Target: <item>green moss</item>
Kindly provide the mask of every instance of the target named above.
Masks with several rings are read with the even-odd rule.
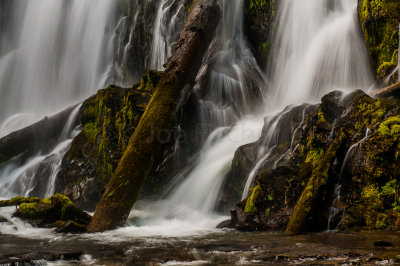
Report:
[[[256,9],[264,7],[266,4],[267,6],[267,0],[250,0],[249,5],[249,9],[250,11]]]
[[[246,203],[244,211],[247,213],[256,214],[257,212],[257,208],[255,205],[255,201],[259,195],[261,191],[261,188],[259,184],[257,184],[254,188],[251,195],[250,196],[247,200]]]
[[[317,148],[319,149],[310,149],[305,160],[305,163],[310,163],[314,166],[312,167],[316,167],[320,161],[322,156],[324,155],[324,150],[321,148]]]
[[[95,143],[96,141],[97,136],[100,132],[99,128],[97,127],[96,123],[88,123],[84,126],[83,130],[84,134],[88,140],[89,139],[92,143]]]
[[[387,112],[394,107],[393,103],[386,99],[373,99],[365,95],[363,95],[355,98],[353,102],[353,108],[350,114],[349,114],[354,122],[354,126],[355,132],[361,132],[365,131],[367,127],[373,126],[383,120]]]
[[[17,196],[9,200],[1,200],[0,203],[0,207],[11,206],[18,206],[22,204],[23,203],[32,203],[39,202],[40,200],[39,198],[35,197],[30,198],[26,198],[21,196]]]
[[[315,201],[318,196],[321,192],[328,181],[329,176],[329,172],[332,163],[335,157],[337,152],[347,137],[346,133],[342,130],[340,130],[337,137],[333,141],[330,145],[326,152],[319,161],[317,167],[312,171],[312,175],[302,193],[295,207],[286,229],[286,233],[291,234],[296,234],[300,233],[303,227],[305,222],[309,216],[312,210]]]
[[[362,27],[370,55],[372,59],[374,72],[377,74],[377,79],[381,81],[388,76],[393,69],[393,67],[397,65],[397,55],[396,50],[398,49],[399,45],[398,18],[395,17],[400,6],[400,3],[390,3],[384,0],[361,0],[359,6],[359,14]]]
[[[379,134],[386,138],[390,138],[396,141],[400,141],[400,116],[392,116],[394,117],[389,117],[388,119],[381,123],[378,129]]]
[[[379,230],[385,229],[389,226],[395,226],[394,223],[398,222],[400,215],[399,211],[400,209],[400,186],[395,178],[384,185],[380,187],[379,184],[373,184],[366,186],[363,190],[362,195],[357,203],[357,207],[359,208],[364,220],[365,224],[369,229],[374,230],[378,229]]]
[[[197,1],[195,0],[185,0],[185,7],[187,15],[189,15],[193,7],[195,2]]]
[[[23,203],[19,206],[18,210],[22,215],[25,218],[34,218],[38,217],[39,212],[38,203]]]

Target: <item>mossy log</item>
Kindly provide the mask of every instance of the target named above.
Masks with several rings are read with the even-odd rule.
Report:
[[[17,201],[20,203],[19,207],[13,216],[28,220],[35,224],[39,226],[43,226],[52,225],[57,222],[62,221],[72,221],[83,226],[88,225],[91,220],[91,216],[86,213],[75,206],[69,198],[61,194],[57,194],[53,196],[42,200],[38,200],[37,198],[29,198],[17,197],[10,200],[11,201]]]
[[[35,123],[20,130],[14,132],[0,139],[0,164],[4,163],[12,158],[21,154],[28,156],[34,154],[40,150],[45,151],[57,143],[59,136],[60,136],[71,113],[76,107],[75,105],[50,117],[46,117],[38,122]]]
[[[170,59],[167,63],[164,75],[158,84],[150,102],[135,131],[129,141],[128,146],[104,192],[102,199],[97,206],[93,219],[88,228],[88,232],[96,232],[110,230],[124,224],[132,207],[136,200],[154,163],[161,153],[163,135],[168,132],[174,120],[176,111],[180,100],[185,92],[185,87],[193,84],[205,53],[213,37],[220,14],[220,9],[216,0],[198,0],[194,6],[183,31]]]
[[[36,197],[29,198],[21,197],[23,196],[18,196],[8,200],[1,200],[0,203],[0,207],[7,207],[14,206],[18,206],[24,203],[35,203],[40,202],[40,199]]]
[[[301,232],[306,221],[312,212],[315,201],[322,191],[328,180],[329,172],[332,163],[335,157],[337,152],[346,138],[345,132],[340,131],[338,136],[329,147],[318,165],[313,171],[312,175],[310,179],[302,193],[295,207],[286,229],[286,233],[291,235],[295,234],[299,234]]]
[[[387,98],[393,96],[397,98],[400,98],[400,82],[390,86],[380,89],[371,93],[371,96],[377,98]]]

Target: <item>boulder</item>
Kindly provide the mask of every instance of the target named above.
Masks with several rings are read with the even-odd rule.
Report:
[[[17,217],[27,221],[36,226],[43,227],[57,227],[59,232],[86,232],[86,227],[90,222],[92,217],[85,212],[76,207],[68,197],[57,193],[56,195],[39,201],[37,199],[23,198],[19,197],[11,199],[9,202],[18,203],[19,207],[13,215],[13,217]]]
[[[353,230],[359,228],[377,230],[385,229],[398,230],[400,223],[400,192],[399,185],[400,169],[398,161],[400,152],[398,130],[400,125],[398,102],[395,98],[373,99],[361,91],[355,91],[345,96],[338,92],[332,92],[322,98],[322,103],[303,108],[303,117],[300,121],[293,116],[283,124],[295,126],[287,127],[287,137],[276,138],[273,146],[266,149],[270,154],[256,174],[256,178],[249,197],[237,204],[231,214],[231,225],[241,230],[285,229],[290,235],[306,231],[319,231],[328,229],[337,228],[343,230]],[[284,115],[279,114],[277,119],[285,119],[292,112],[300,112],[295,106]],[[268,131],[264,130],[259,142],[266,138]],[[278,127],[274,131],[283,129]],[[287,138],[292,141],[287,143]]]
[[[110,86],[106,89],[100,90],[95,95],[84,101],[81,108],[79,118],[83,130],[73,140],[70,148],[62,160],[61,169],[57,177],[56,182],[55,191],[68,196],[77,206],[86,210],[93,211],[97,203],[101,198],[104,186],[108,183],[113,173],[127,146],[130,137],[134,132],[161,77],[163,72],[152,71],[144,75],[140,83],[130,88],[122,88],[114,86]]]

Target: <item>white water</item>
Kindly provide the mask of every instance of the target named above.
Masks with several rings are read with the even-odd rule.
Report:
[[[339,178],[337,182],[334,186],[334,195],[333,193],[334,199],[332,205],[329,209],[329,214],[328,219],[327,230],[330,231],[331,229],[332,224],[332,220],[339,212],[344,211],[342,206],[341,205],[340,207],[342,198],[341,195],[342,182],[344,171],[350,156],[351,156],[353,150],[357,148],[363,144],[369,137],[371,134],[371,130],[367,127],[364,137],[356,143],[351,146],[348,150],[344,158],[344,160],[339,174]],[[344,214],[343,212],[342,217]]]
[[[275,35],[275,45],[273,51],[274,56],[268,71],[268,78],[270,82],[270,97],[266,106],[266,112],[282,109],[286,106],[294,104],[301,104],[305,102],[316,102],[325,94],[334,90],[350,91],[356,89],[362,89],[366,90],[374,83],[368,61],[366,48],[359,29],[357,13],[357,1],[339,0],[318,0],[300,1],[291,0],[282,2],[279,11],[277,29]],[[249,176],[246,187],[254,181],[254,171],[261,166],[257,164]],[[268,142],[261,146],[262,154],[267,154]],[[276,130],[275,126],[270,126],[268,135]],[[243,195],[247,195],[248,190],[244,190]],[[267,142],[272,138],[266,138]],[[259,155],[259,158],[267,159]]]
[[[275,113],[286,105],[314,101],[318,100],[323,94],[335,89],[351,90],[357,88],[368,88],[372,82],[364,45],[357,25],[356,8],[356,1],[342,0],[315,0],[301,1],[291,0],[283,1],[279,9],[273,60],[265,77],[258,67],[245,38],[243,32],[243,0],[220,0],[223,11],[223,17],[212,46],[198,77],[198,81],[208,73],[209,79],[205,87],[199,86],[194,89],[199,95],[199,104],[201,111],[201,122],[211,124],[214,129],[207,138],[194,168],[164,199],[144,206],[137,205],[132,213],[129,226],[95,236],[106,241],[117,241],[123,237],[146,236],[176,236],[208,233],[222,217],[213,214],[216,197],[225,176],[229,170],[235,150],[241,145],[255,141],[260,135],[264,122],[261,118],[267,114]],[[152,57],[160,60],[151,64],[161,70],[169,51],[165,47],[165,37],[157,32]],[[269,144],[264,143],[259,158],[267,157]],[[251,187],[257,168],[250,175],[247,188]],[[256,115],[256,109],[262,109],[263,102],[266,102],[263,114]],[[157,17],[160,22],[164,11],[160,6]],[[268,134],[272,135],[276,126],[271,126]],[[162,28],[161,23],[155,26],[155,32]],[[260,99],[255,107],[256,98]],[[265,80],[268,80],[268,91]]]
[[[335,89],[352,90],[356,88],[367,88],[373,83],[372,74],[370,70],[365,46],[359,29],[357,13],[357,1],[339,0],[320,0],[298,1],[292,0],[288,1],[281,1],[277,30],[275,40],[274,59],[269,70],[269,76],[273,93],[270,103],[280,106],[317,100],[326,93]]]
[[[9,26],[16,38],[16,45],[12,44],[0,50],[0,92],[2,96],[0,100],[0,136],[27,125],[41,118],[45,115],[49,115],[85,98],[104,86],[106,71],[112,60],[112,46],[110,42],[113,31],[114,7],[116,1],[110,0],[96,0],[95,6],[91,0],[37,0],[35,1],[13,1],[14,7]]]
[[[22,195],[27,197],[32,196],[31,193],[35,196],[46,197],[53,195],[54,193],[56,178],[60,170],[62,159],[68,150],[73,139],[79,132],[79,130],[74,130],[73,126],[78,114],[81,105],[78,105],[71,113],[59,137],[59,142],[53,150],[46,154],[39,153],[35,156],[33,156],[21,165],[18,157],[9,161],[0,168],[0,198],[7,198]]]
[[[160,0],[159,6],[155,23],[153,34],[153,40],[150,58],[150,69],[157,70],[164,70],[164,65],[169,57],[171,56],[172,46],[177,40],[180,31],[183,27],[186,15],[185,7],[182,0]]]

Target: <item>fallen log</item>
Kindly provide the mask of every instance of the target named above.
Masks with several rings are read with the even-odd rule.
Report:
[[[157,86],[155,92],[130,140],[127,148],[106,188],[101,200],[97,206],[91,223],[88,228],[88,232],[96,232],[110,230],[124,224],[142,188],[153,165],[161,153],[163,134],[169,132],[175,118],[180,99],[184,96],[185,87],[193,85],[205,53],[213,37],[220,14],[220,8],[216,0],[198,0],[195,4],[171,56],[168,60],[165,72]]]
[[[0,139],[0,165],[5,162],[16,156],[23,154],[26,156],[30,156],[38,152],[39,150],[44,151],[53,147],[57,142],[71,113],[78,105],[75,105],[50,117],[46,117],[35,123],[20,130],[14,132]]]
[[[371,97],[376,98],[385,98],[393,96],[399,98],[400,98],[400,82],[390,86],[377,90],[371,93]]]

